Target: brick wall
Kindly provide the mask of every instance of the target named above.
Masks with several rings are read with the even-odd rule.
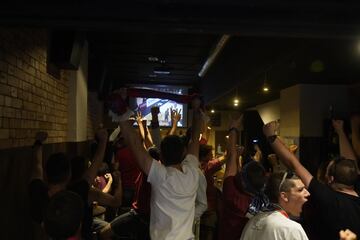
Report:
[[[45,130],[49,133],[48,143],[57,143],[66,141],[67,124],[67,110],[68,82],[66,72],[62,70],[60,79],[56,79],[51,75],[47,73],[47,54],[48,36],[47,31],[43,30],[25,29],[14,29],[0,28],[0,149],[28,146],[33,143],[35,133],[39,130]]]

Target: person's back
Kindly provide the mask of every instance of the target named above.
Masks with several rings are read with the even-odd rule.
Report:
[[[292,240],[297,240],[308,239],[303,229],[300,224],[296,222],[289,219],[289,218],[279,211],[272,211],[270,212],[263,212],[259,213],[255,216],[249,220],[243,231],[241,238],[241,240],[251,240],[256,239],[277,240],[281,239]]]
[[[151,209],[150,234],[152,239],[188,239],[193,238],[192,227],[194,216],[196,192],[198,187],[199,178],[198,167],[198,161],[196,157],[188,154],[181,164],[181,170],[178,169],[172,166],[167,167],[159,163],[154,160],[148,176],[148,181],[152,184],[151,201]],[[171,138],[178,138],[177,136],[171,136]]]
[[[318,221],[322,221],[321,228],[322,229],[318,229],[321,235],[325,239],[336,239],[339,231],[345,227],[352,230],[355,234],[360,234],[360,198],[352,195],[336,191],[325,185],[320,183],[314,178],[309,185],[309,191],[312,193],[315,200],[314,203],[317,210],[318,216]]]
[[[182,239],[192,239],[194,236],[192,229],[194,218],[196,193],[198,188],[199,180],[199,175],[198,171],[199,163],[198,159],[199,149],[200,123],[199,119],[200,113],[200,100],[196,98],[192,102],[193,112],[192,131],[191,140],[186,150],[188,155],[184,159],[185,147],[180,137],[172,135],[165,137],[160,144],[161,163],[152,158],[146,150],[138,135],[127,120],[127,116],[133,113],[129,110],[121,115],[119,124],[123,132],[123,136],[133,152],[140,169],[147,175],[152,188],[150,205],[151,209],[150,218],[150,235],[152,239]],[[123,98],[125,99],[126,93],[123,88]]]

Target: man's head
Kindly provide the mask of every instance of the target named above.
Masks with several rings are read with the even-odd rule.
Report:
[[[183,142],[179,136],[173,135],[169,135],[171,136],[167,136],[162,140],[161,145],[161,159],[162,163],[166,166],[178,164],[182,162],[184,155],[184,146]]]
[[[200,144],[199,147],[199,161],[202,162],[209,162],[213,157],[212,150],[213,150],[211,145],[204,144]]]
[[[334,184],[332,183],[339,184],[349,187],[353,187],[358,177],[355,161],[353,160],[341,158],[336,160],[331,161],[328,165],[326,173],[326,177],[328,181],[329,184]]]
[[[69,160],[64,153],[55,153],[50,156],[45,165],[45,169],[48,182],[51,184],[61,184],[66,183],[70,180],[71,176],[71,164]]]
[[[303,204],[306,202],[310,194],[306,189],[304,183],[295,175],[290,172],[280,172],[274,173],[269,177],[267,184],[265,188],[265,193],[269,198],[270,202],[278,204],[288,213],[293,216],[300,216],[302,209]]]
[[[265,171],[261,164],[257,162],[253,161],[250,161],[250,162],[244,165],[241,172],[238,172],[235,176],[235,182],[236,186],[240,186],[240,184],[242,184],[240,188],[245,190],[246,191],[251,194],[255,194],[261,191],[263,188],[266,181]]]
[[[77,234],[80,229],[81,224],[83,217],[83,210],[84,204],[80,196],[73,192],[69,191],[61,191],[52,196],[47,206],[44,216],[44,227],[48,235],[54,239],[66,239]]]

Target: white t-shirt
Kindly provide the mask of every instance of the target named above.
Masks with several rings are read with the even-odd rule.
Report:
[[[151,210],[150,221],[150,233],[151,239],[162,240],[162,239],[181,240],[193,239],[192,227],[194,219],[195,200],[199,182],[199,174],[198,169],[199,163],[196,157],[188,154],[182,162],[182,171],[172,167],[166,167],[157,161],[153,160],[148,176],[148,182],[150,182],[152,191],[150,205]]]
[[[200,168],[198,168],[199,176],[199,182],[197,191],[196,195],[195,204],[195,220],[200,220],[201,215],[207,210],[207,194],[206,196],[207,183],[206,179],[203,173]]]
[[[272,212],[261,212],[256,215],[248,221],[244,228],[240,239],[243,240],[265,239],[268,240],[308,240],[307,236],[301,225],[296,222],[291,220],[278,211],[274,211]]]

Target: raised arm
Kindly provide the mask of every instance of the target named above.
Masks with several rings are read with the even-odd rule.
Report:
[[[152,159],[144,147],[141,140],[136,132],[132,126],[131,126],[129,121],[125,119],[120,120],[119,124],[123,134],[125,141],[132,151],[135,156],[136,161],[139,167],[145,174],[149,173],[152,162]]]
[[[113,195],[103,192],[100,190],[96,188],[91,188],[89,192],[89,202],[91,202],[95,201],[104,206],[115,207],[113,208],[120,207],[122,204],[122,193],[123,193],[121,180],[121,176],[120,172],[116,171],[113,173],[114,177],[114,183],[113,183],[116,187]]]
[[[140,134],[142,140],[145,142],[145,132],[144,127],[142,121],[142,117],[141,112],[137,112],[136,121],[137,122]]]
[[[238,134],[240,126],[242,119],[242,115],[238,118],[231,121],[229,132],[229,136],[228,153],[229,155],[226,162],[226,167],[224,175],[224,179],[230,176],[235,176],[237,173],[238,169],[237,162],[238,162],[237,155],[238,157],[236,145],[238,140]]]
[[[93,158],[92,164],[91,165],[86,171],[84,175],[84,177],[89,184],[91,186],[97,174],[98,169],[100,168],[103,161],[106,148],[106,146],[108,138],[108,134],[106,130],[107,129],[101,129],[96,132],[96,137],[98,140],[98,144],[97,149]]]
[[[206,140],[208,140],[210,135],[210,129],[208,128],[208,124],[210,120],[209,115],[208,117],[204,111],[201,111],[201,128],[202,138]]]
[[[200,99],[196,98],[192,101],[193,114],[192,125],[192,129],[191,138],[190,142],[188,146],[188,154],[191,154],[197,157],[198,159],[199,155],[199,146],[200,126]]]
[[[107,193],[111,190],[111,188],[113,181],[112,175],[109,173],[108,173],[104,175],[104,177],[107,181],[106,185],[102,190],[102,192]]]
[[[344,131],[343,126],[343,120],[332,120],[332,124],[337,134],[338,134],[339,140],[340,155],[345,158],[347,159],[356,160],[356,157],[352,147]]]
[[[177,111],[178,110],[172,110],[171,108],[171,117],[172,125],[170,131],[169,130],[168,135],[175,135],[176,129],[177,129],[177,125],[181,118],[181,110]]]
[[[360,114],[358,114],[351,117],[351,121],[352,137],[352,144],[356,154],[357,158],[360,158]]]
[[[153,141],[153,144],[158,148],[160,148],[161,139],[160,135],[159,120],[158,122],[159,107],[152,107],[151,110],[152,117],[151,124],[151,133]]]
[[[305,185],[307,187],[308,187],[313,177],[310,173],[300,162],[294,154],[290,152],[290,151],[280,140],[276,135],[276,127],[277,123],[275,121],[268,123],[263,127],[263,131],[269,142],[274,151],[281,161],[283,161],[286,166],[295,171],[296,175],[299,176],[302,181]]]
[[[47,139],[47,135],[48,136],[46,132],[38,132],[35,137],[35,142],[33,146],[34,152],[34,163],[31,177],[31,181],[33,179],[39,179],[43,180],[43,151],[42,146],[43,142]]]

